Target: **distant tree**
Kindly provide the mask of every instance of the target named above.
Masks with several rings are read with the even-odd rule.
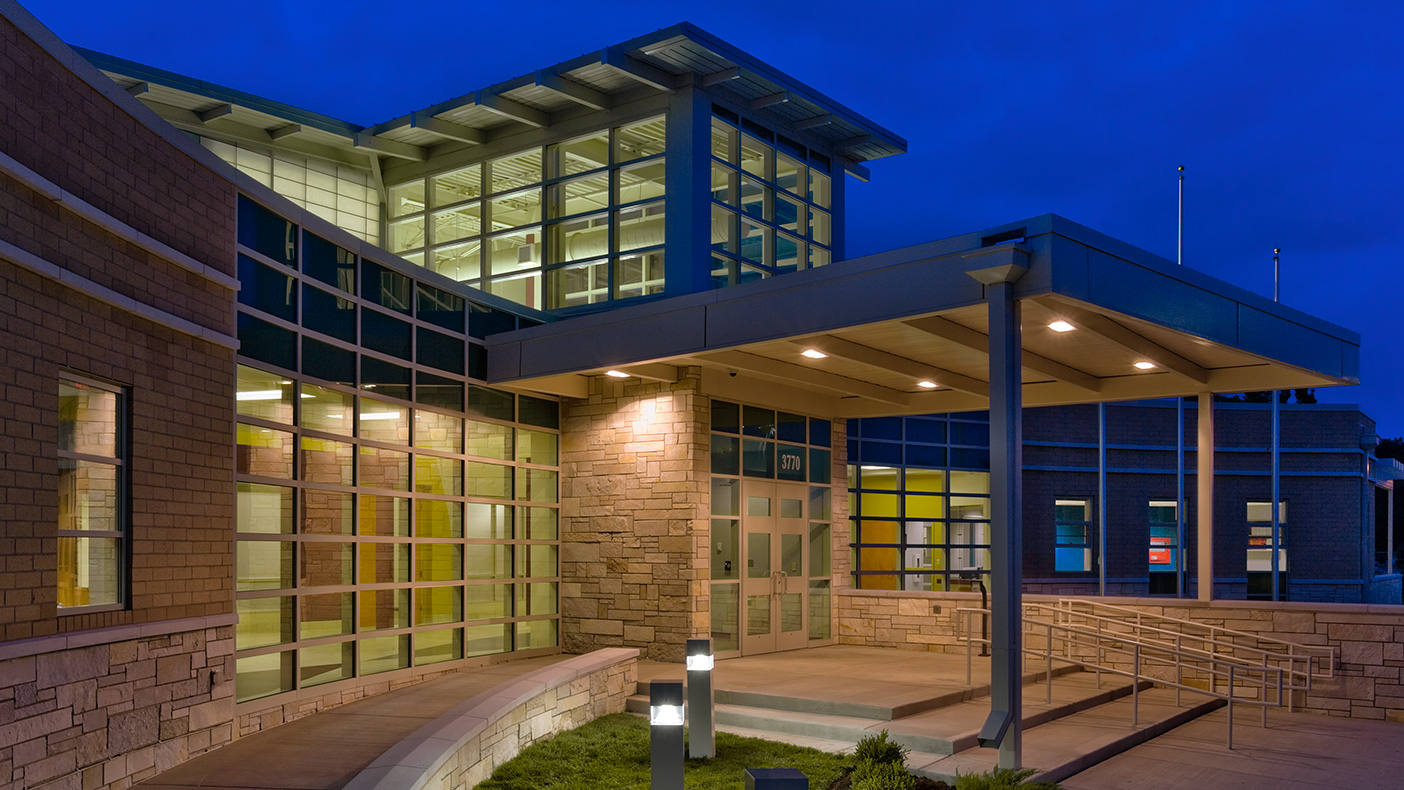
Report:
[[[1294,402],[1300,404],[1316,404],[1317,400],[1315,394],[1314,388],[1302,388],[1293,390]]]
[[[1397,437],[1393,438],[1383,438],[1375,449],[1375,456],[1378,458],[1391,458],[1404,462],[1404,437]]]
[[[1246,403],[1271,403],[1271,394],[1267,391],[1258,391],[1256,392],[1246,392],[1243,396]]]

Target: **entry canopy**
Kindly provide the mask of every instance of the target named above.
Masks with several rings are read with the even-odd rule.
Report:
[[[588,390],[588,377],[615,371],[644,379],[676,380],[684,367],[698,366],[706,394],[834,417],[938,413],[986,409],[989,397],[986,287],[971,272],[1008,271],[1022,312],[1022,404],[1032,406],[1358,384],[1359,335],[1141,250],[1058,216],[1046,215],[1017,223],[733,287],[572,318],[488,338],[488,379],[496,384],[581,398]]]

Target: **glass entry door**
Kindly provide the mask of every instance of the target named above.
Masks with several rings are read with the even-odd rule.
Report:
[[[806,569],[808,565],[808,490],[806,486],[764,481],[744,480],[742,491],[742,569],[742,654],[746,655],[803,648],[807,645],[808,582]]]

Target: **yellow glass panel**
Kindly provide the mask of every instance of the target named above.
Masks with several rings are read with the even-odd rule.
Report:
[[[945,491],[945,484],[946,476],[943,470],[934,470],[910,468],[905,471],[905,490],[910,492],[940,493]]]
[[[439,500],[417,499],[414,506],[415,516],[414,533],[416,537],[447,538],[459,538],[463,536],[462,503]]]
[[[895,494],[865,493],[859,494],[859,514],[864,517],[900,517],[900,496]]]
[[[860,541],[864,544],[896,544],[901,542],[900,522],[894,521],[874,521],[862,520],[860,524]]]
[[[940,496],[909,495],[905,497],[906,517],[921,519],[945,519],[945,498]]]
[[[456,581],[463,579],[463,546],[454,544],[423,543],[415,545],[415,581]]]

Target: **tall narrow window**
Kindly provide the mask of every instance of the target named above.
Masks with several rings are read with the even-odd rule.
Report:
[[[1270,501],[1248,501],[1246,505],[1246,519],[1249,529],[1246,568],[1248,580],[1248,599],[1253,600],[1269,600],[1272,596],[1272,559],[1273,547],[1272,510]],[[1283,584],[1288,569],[1286,544],[1287,540],[1287,501],[1280,501],[1279,506],[1276,548],[1278,553],[1279,597],[1285,597],[1286,590]]]
[[[124,396],[118,388],[67,375],[59,381],[58,460],[58,608],[113,607],[125,603],[126,566],[126,443],[124,433]]]
[[[1080,498],[1076,499],[1055,499],[1056,544],[1055,549],[1055,572],[1085,572],[1093,570],[1091,499]]]
[[[1149,549],[1148,562],[1150,572],[1172,572],[1178,570],[1178,538],[1177,515],[1178,507],[1176,501],[1153,500],[1149,501]]]

